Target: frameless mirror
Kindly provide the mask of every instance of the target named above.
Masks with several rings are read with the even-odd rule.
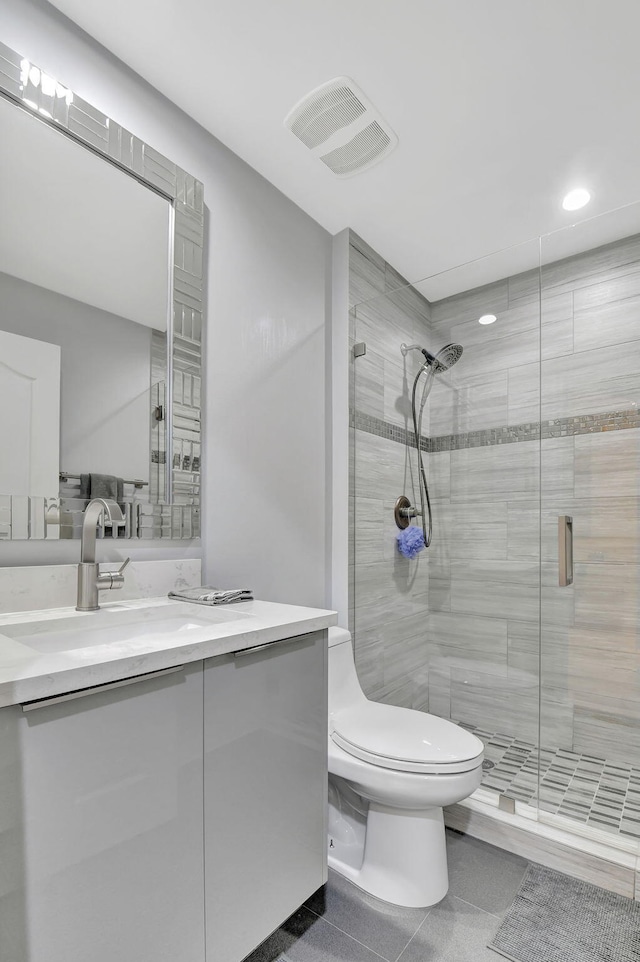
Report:
[[[112,531],[121,537],[193,537],[199,534],[203,204],[201,184],[6,47],[0,48],[0,124],[6,149],[0,153],[3,219],[12,229],[0,232],[0,403],[5,414],[0,423],[0,539],[76,537],[80,531],[83,511],[90,497],[113,497],[122,504],[128,524]]]

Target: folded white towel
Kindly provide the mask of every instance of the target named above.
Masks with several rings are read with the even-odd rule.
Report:
[[[171,591],[167,594],[171,599],[207,605],[220,605],[253,600],[252,590],[243,588],[231,589],[223,589],[210,586],[201,586],[194,588],[189,588],[178,591]]]

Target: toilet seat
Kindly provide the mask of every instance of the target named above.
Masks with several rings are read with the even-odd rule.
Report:
[[[332,715],[330,721],[330,736],[334,742],[349,754],[377,766],[400,771],[430,774],[444,774],[470,771],[480,764],[484,747],[481,741],[472,734],[449,721],[430,714],[369,701],[365,701],[355,707],[339,710]]]

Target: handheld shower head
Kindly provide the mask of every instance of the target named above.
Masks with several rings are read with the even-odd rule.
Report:
[[[463,347],[458,344],[448,344],[439,351],[435,356],[425,349],[420,347],[420,349],[425,358],[427,363],[432,367],[434,373],[443,373],[451,368],[459,359],[463,351]]]
[[[436,369],[442,371],[450,369],[459,359],[463,352],[463,347],[459,344],[451,344],[447,345],[440,350],[435,357]]]

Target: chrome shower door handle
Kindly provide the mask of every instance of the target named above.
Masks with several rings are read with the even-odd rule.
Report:
[[[564,587],[571,585],[573,582],[573,520],[571,516],[562,515],[558,517],[558,547],[559,569],[559,586]]]

